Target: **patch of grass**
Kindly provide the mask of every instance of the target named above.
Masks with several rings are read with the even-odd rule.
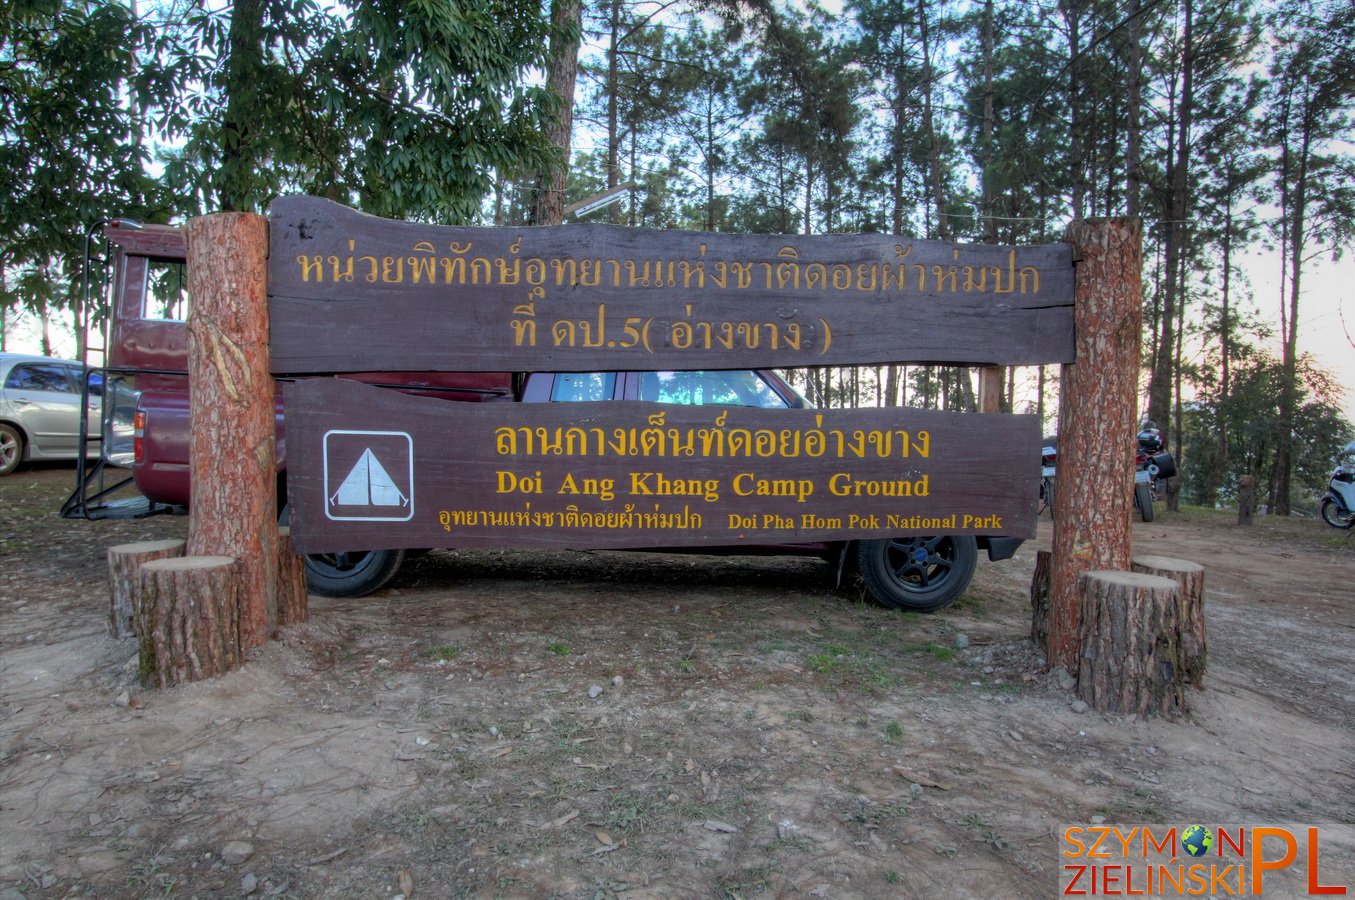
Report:
[[[446,645],[432,647],[419,651],[419,657],[437,660],[450,660],[459,656],[463,652],[461,647]]]
[[[924,654],[929,655],[937,661],[946,662],[953,660],[956,652],[953,647],[933,641],[923,641],[909,644],[904,648],[906,652],[917,654]]]
[[[561,657],[571,655],[573,651],[569,645],[561,642],[553,642],[546,645],[546,650],[551,653]]]
[[[716,896],[724,900],[742,900],[766,890],[771,876],[778,869],[774,863],[769,862],[730,873],[719,875],[716,879]]]
[[[875,628],[859,632],[844,632],[833,636],[846,639],[842,642],[829,644],[818,652],[809,654],[805,660],[806,667],[811,673],[829,678],[845,689],[870,689],[896,686],[898,681],[893,638]]]
[[[178,879],[172,874],[160,870],[158,861],[154,857],[136,862],[132,865],[133,873],[128,879],[129,884],[139,889],[144,896],[159,896],[168,897],[173,895]]]
[[[645,797],[636,795],[619,794],[612,796],[609,802],[605,825],[608,829],[625,833],[643,831],[654,817],[655,810]]]
[[[812,654],[807,658],[806,663],[809,670],[817,674],[831,674],[838,668],[838,657],[830,653],[819,653],[817,654]]]
[[[896,721],[892,721],[885,726],[883,731],[885,738],[892,742],[903,738],[904,730],[901,724]]]
[[[785,836],[779,836],[764,846],[764,849],[770,853],[786,850],[802,852],[808,852],[814,849],[816,844],[812,838],[803,834],[793,834]]]
[[[863,802],[860,808],[851,815],[852,819],[859,823],[870,826],[877,826],[885,822],[903,818],[909,815],[909,804],[906,800],[889,803],[879,804]]]

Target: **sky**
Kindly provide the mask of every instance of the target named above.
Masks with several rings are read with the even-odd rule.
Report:
[[[1342,406],[1348,419],[1355,423],[1355,283],[1355,259],[1348,255],[1339,261],[1333,261],[1328,257],[1310,264],[1303,272],[1297,344],[1299,351],[1313,354],[1344,388]],[[1276,324],[1276,335],[1269,346],[1277,357],[1281,350],[1278,334],[1281,304],[1278,261],[1273,254],[1255,254],[1246,262],[1254,292],[1254,307],[1264,320]]]

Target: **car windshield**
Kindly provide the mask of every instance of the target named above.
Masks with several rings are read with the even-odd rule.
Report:
[[[732,370],[728,371],[699,371],[645,372],[641,374],[639,399],[652,402],[691,405],[726,405],[765,408],[787,408],[789,403],[756,372],[751,370]]]

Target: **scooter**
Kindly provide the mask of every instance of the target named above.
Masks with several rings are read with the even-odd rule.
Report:
[[[1328,525],[1340,529],[1349,529],[1355,526],[1355,442],[1346,447],[1343,457],[1338,463],[1332,474],[1327,491],[1321,502],[1321,516]]]

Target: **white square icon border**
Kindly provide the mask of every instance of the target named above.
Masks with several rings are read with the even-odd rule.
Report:
[[[323,503],[326,517],[333,521],[400,522],[411,521],[415,514],[414,491],[413,441],[410,433],[399,431],[377,431],[342,429],[332,429],[325,432],[322,438],[323,480]],[[403,437],[406,447],[406,457],[403,468],[407,469],[409,496],[403,498],[407,513],[402,515],[336,515],[331,510],[335,498],[357,477],[360,466],[374,464],[379,475],[389,481],[386,465],[375,457],[370,448],[366,448],[352,470],[332,480],[330,466],[330,437]],[[372,475],[371,469],[364,469],[361,477],[366,479],[369,499]],[[378,509],[393,504],[369,504]],[[399,493],[398,488],[392,483],[387,487]],[[395,464],[394,460],[386,459],[384,463]],[[340,482],[337,487],[331,487],[334,481]],[[346,503],[351,506],[361,504]]]

